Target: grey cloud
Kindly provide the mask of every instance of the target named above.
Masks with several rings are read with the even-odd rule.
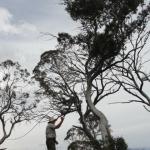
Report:
[[[0,6],[8,8],[9,10],[13,12],[13,13],[16,17],[16,19],[20,19],[22,18],[29,21],[33,22],[37,21],[37,22],[42,20],[47,19],[48,15],[50,17],[54,16],[61,15],[61,13],[64,13],[63,7],[61,6],[60,5],[61,0],[44,0],[46,1],[40,0],[17,0],[9,1],[11,0],[6,0],[4,1],[0,1]]]
[[[9,42],[9,45],[7,42],[1,43],[0,48],[0,58],[1,62],[7,59],[12,59],[13,61],[17,61],[24,67],[29,69],[29,71],[32,71],[35,66],[39,60],[40,58],[41,53],[50,48],[48,47],[52,47],[49,43],[44,41],[40,40],[37,39],[30,42],[23,42],[21,41],[17,43],[15,42]]]

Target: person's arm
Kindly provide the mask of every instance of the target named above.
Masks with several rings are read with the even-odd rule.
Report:
[[[56,126],[55,124],[55,129],[58,129],[61,125],[63,123],[64,117],[63,116],[59,117],[61,118],[61,120]]]

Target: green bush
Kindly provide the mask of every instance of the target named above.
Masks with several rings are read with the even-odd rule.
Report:
[[[116,150],[127,150],[128,148],[128,146],[125,141],[124,138],[120,137],[119,137],[115,139],[115,142]]]

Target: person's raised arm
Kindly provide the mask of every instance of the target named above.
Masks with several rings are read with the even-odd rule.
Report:
[[[61,126],[62,122],[63,124],[64,116],[60,116],[62,117],[58,117],[62,120],[56,125],[55,124],[55,129],[57,129]]]

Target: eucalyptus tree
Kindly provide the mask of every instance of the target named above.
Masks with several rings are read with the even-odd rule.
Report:
[[[144,0],[69,0],[62,0],[66,10],[73,20],[80,23],[80,32],[73,36],[67,33],[59,33],[57,37],[58,44],[55,50],[50,50],[45,52],[41,55],[41,59],[34,70],[35,78],[40,83],[41,89],[41,94],[46,95],[50,100],[50,105],[56,110],[61,113],[69,113],[77,111],[80,117],[80,121],[85,132],[89,139],[97,144],[97,149],[101,149],[101,146],[97,139],[94,138],[87,128],[85,121],[87,116],[91,112],[99,118],[99,125],[104,143],[104,147],[108,147],[110,136],[109,126],[106,116],[96,106],[101,100],[110,95],[115,93],[120,89],[121,85],[110,79],[112,75],[112,67],[122,64],[130,54],[131,52],[140,47],[139,42],[137,47],[127,47],[128,42],[130,42],[131,37],[140,38],[133,35],[137,35],[140,29],[147,26],[148,22],[149,8],[149,4],[144,4]],[[84,112],[83,105],[87,108]]]
[[[14,62],[10,60],[6,60],[0,64],[0,146],[6,140],[10,137],[15,126],[20,123],[25,121],[29,121],[34,118],[35,114],[34,115],[34,111],[36,108],[36,103],[34,100],[30,99],[31,95],[29,89],[31,90],[30,85],[31,84],[30,75],[27,69],[22,69],[18,62]]]

